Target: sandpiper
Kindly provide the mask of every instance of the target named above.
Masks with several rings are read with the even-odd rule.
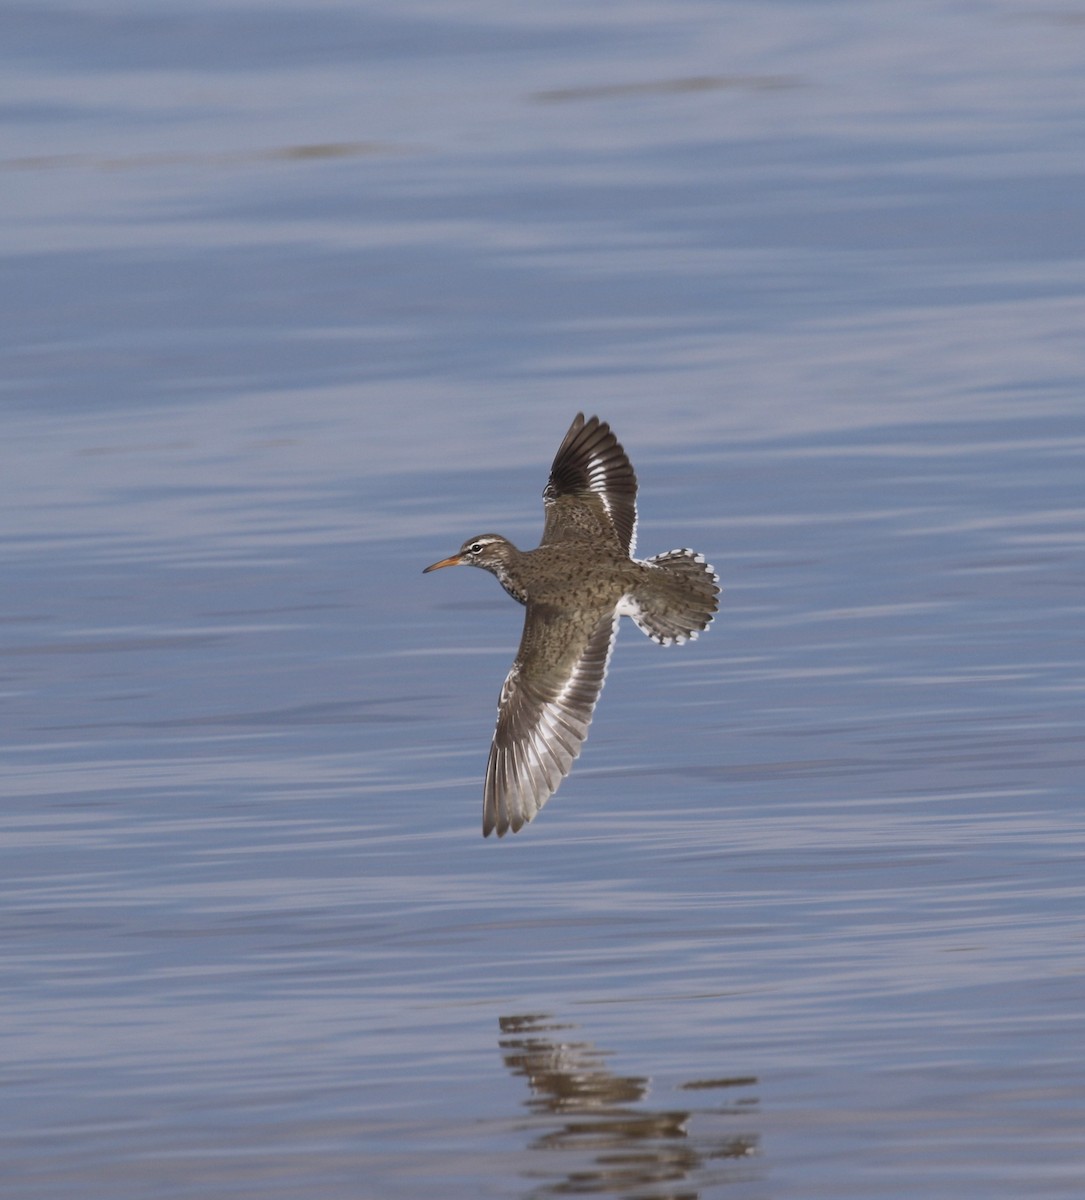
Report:
[[[689,549],[677,549],[642,561],[635,558],[637,478],[623,449],[607,423],[578,413],[555,456],[544,494],[545,524],[540,546],[523,552],[502,536],[488,532],[466,540],[457,553],[425,568],[424,573],[459,564],[486,568],[527,611],[518,654],[502,688],[484,784],[483,835],[518,830],[538,812],[568,774],[583,745],[604,680],[621,615],[629,615],[647,636],[664,645],[693,639],[709,625],[718,607],[718,577],[702,556]]]

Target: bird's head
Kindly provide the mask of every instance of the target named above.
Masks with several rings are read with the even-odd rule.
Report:
[[[514,546],[506,539],[496,534],[488,533],[471,538],[464,542],[458,553],[437,562],[425,568],[423,573],[428,573],[441,568],[458,565],[468,565],[480,567],[498,575],[517,552]]]

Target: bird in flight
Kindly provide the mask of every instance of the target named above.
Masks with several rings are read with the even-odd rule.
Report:
[[[664,646],[694,638],[709,625],[718,607],[718,577],[702,556],[689,549],[677,549],[643,560],[634,558],[637,518],[635,472],[607,422],[577,414],[557,452],[544,493],[545,526],[539,547],[523,552],[502,536],[490,532],[468,539],[456,553],[425,568],[423,574],[454,565],[472,565],[492,572],[510,595],[527,608],[518,654],[500,692],[497,722],[486,769],[483,798],[483,836],[517,831],[534,817],[568,774],[583,745],[603,684],[621,616],[630,616],[646,635]]]

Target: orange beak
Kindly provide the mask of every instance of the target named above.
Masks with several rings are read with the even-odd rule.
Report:
[[[443,568],[457,565],[461,565],[462,561],[460,554],[456,554],[435,563],[425,568],[423,573],[428,573]]]

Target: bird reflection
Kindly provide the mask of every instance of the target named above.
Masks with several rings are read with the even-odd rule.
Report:
[[[652,1196],[652,1200],[697,1200],[706,1188],[749,1181],[756,1177],[749,1161],[758,1152],[758,1134],[728,1128],[756,1114],[756,1101],[748,1093],[757,1081],[752,1076],[690,1080],[679,1089],[707,1097],[726,1090],[729,1102],[714,1105],[653,1108],[643,1104],[649,1092],[649,1077],[617,1075],[606,1067],[607,1054],[588,1042],[569,1037],[575,1026],[558,1023],[544,1013],[501,1017],[500,1051],[511,1074],[526,1079],[532,1095],[524,1102],[531,1115],[529,1150],[562,1154],[561,1163],[533,1164],[530,1174],[541,1181],[530,1193],[533,1197],[579,1195],[626,1197]],[[559,1169],[550,1183],[547,1167]]]

